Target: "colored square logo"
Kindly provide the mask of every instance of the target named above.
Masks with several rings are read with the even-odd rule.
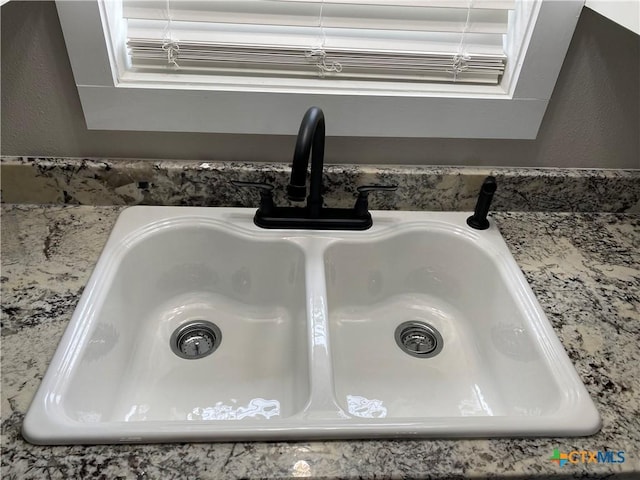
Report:
[[[550,457],[551,462],[556,462],[561,467],[565,465],[568,461],[568,455],[565,453],[560,453],[559,449],[554,449],[552,457]]]

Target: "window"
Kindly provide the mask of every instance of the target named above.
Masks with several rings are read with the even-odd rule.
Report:
[[[308,0],[180,1],[162,0],[123,0],[123,11],[127,40],[125,49],[120,35],[111,36],[112,48],[122,57],[121,62],[128,71],[169,73],[180,75],[204,76],[203,83],[213,76],[273,79],[277,82],[285,78],[308,79],[375,80],[392,82],[414,82],[417,86],[433,82],[497,84],[504,71],[506,56],[503,45],[503,35],[507,33],[508,14],[515,6],[515,0],[442,0],[414,1],[334,0],[325,2]]]
[[[535,138],[583,3],[577,0],[243,0],[225,1],[149,0],[88,0],[81,2],[57,1],[58,9],[88,128],[99,129],[285,134],[294,134],[300,115],[313,104],[326,110],[328,135],[409,137]]]

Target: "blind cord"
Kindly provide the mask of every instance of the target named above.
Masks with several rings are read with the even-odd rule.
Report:
[[[172,17],[171,13],[170,0],[166,0],[166,5],[165,12],[167,19],[167,24],[163,33],[163,40],[162,49],[167,55],[167,64],[172,65],[176,68],[181,68],[177,62],[179,58],[179,53],[180,47],[178,42],[173,39],[172,30]]]
[[[470,56],[466,50],[465,40],[465,36],[470,27],[471,10],[473,7],[473,0],[468,0],[467,13],[465,24],[462,31],[460,41],[457,50],[457,52],[453,57],[451,69],[446,71],[453,73],[453,82],[456,82],[459,74],[467,70],[468,66],[467,62],[470,58]]]
[[[318,24],[320,35],[320,45],[304,52],[305,57],[314,63],[315,63],[318,68],[318,73],[320,77],[324,77],[326,73],[331,72],[341,73],[342,69],[342,65],[338,62],[327,62],[327,55],[325,50],[326,40],[326,33],[323,25],[324,5],[325,1],[321,0]]]

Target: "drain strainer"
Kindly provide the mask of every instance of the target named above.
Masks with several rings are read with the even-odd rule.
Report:
[[[181,326],[173,332],[170,340],[170,344],[173,352],[181,358],[190,359],[199,359],[211,354],[219,347],[222,337],[221,330],[214,324],[210,322],[202,320],[188,322]]]
[[[423,322],[417,321],[408,321],[399,325],[395,331],[395,340],[399,347],[406,353],[413,356],[421,358],[429,358],[439,354],[443,347],[443,339],[439,332],[432,326]]]

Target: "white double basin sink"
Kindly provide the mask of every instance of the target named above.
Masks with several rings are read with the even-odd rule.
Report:
[[[372,211],[374,226],[367,232],[264,230],[252,224],[253,210],[232,208],[134,207],[124,210],[116,224],[25,419],[22,433],[29,442],[43,444],[420,437],[568,436],[593,434],[600,428],[599,414],[495,225],[480,232],[465,225],[466,213],[402,212]]]

